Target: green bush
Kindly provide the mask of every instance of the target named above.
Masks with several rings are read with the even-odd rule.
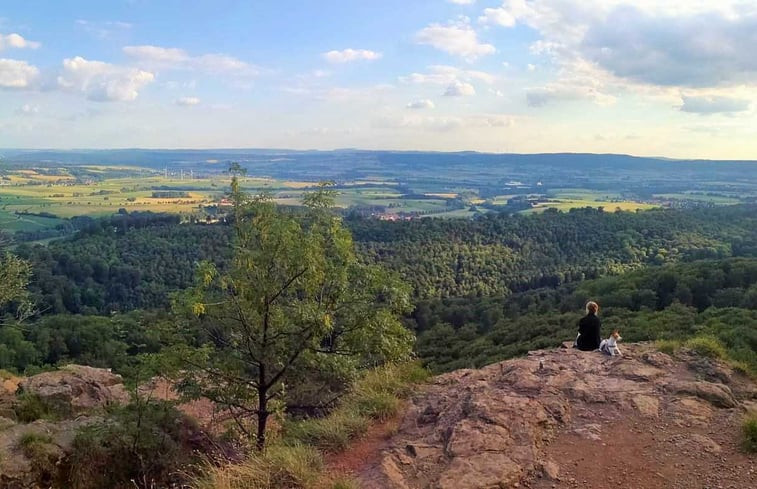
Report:
[[[17,421],[24,423],[29,423],[41,419],[55,421],[68,416],[70,408],[54,406],[46,402],[36,395],[32,394],[22,393],[17,398],[14,407],[14,411]]]
[[[675,354],[679,350],[681,346],[681,342],[674,340],[658,340],[654,343],[658,351],[671,355]]]
[[[354,406],[358,413],[373,419],[383,420],[396,415],[400,408],[402,401],[390,392],[373,391],[361,392],[361,395],[354,400]]]
[[[723,359],[727,357],[727,352],[724,346],[717,338],[709,336],[701,336],[692,338],[685,343],[685,346],[700,355],[710,358],[719,359]]]
[[[30,431],[23,434],[18,441],[18,447],[30,463],[36,482],[44,487],[48,487],[57,475],[57,469],[56,464],[60,456],[60,452],[57,446],[52,443],[53,441],[49,435]]]
[[[749,453],[757,453],[757,413],[752,413],[745,418],[742,424],[742,448]]]
[[[168,403],[139,401],[125,406],[113,407],[102,422],[82,428],[77,433],[70,458],[70,480],[72,489],[125,488],[134,486],[130,481],[135,480],[145,485],[168,486],[177,472],[195,463],[194,455],[198,430],[194,423]]]

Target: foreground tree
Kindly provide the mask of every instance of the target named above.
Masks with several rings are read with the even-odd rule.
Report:
[[[248,198],[241,190],[236,175],[232,181],[234,255],[229,270],[221,271],[208,262],[200,264],[197,284],[184,298],[183,305],[197,318],[195,324],[210,342],[206,348],[182,353],[185,363],[193,367],[193,377],[184,384],[195,388],[194,393],[205,396],[228,408],[243,431],[254,438],[259,449],[265,446],[268,420],[275,409],[292,402],[292,392],[306,388],[323,402],[330,384],[348,378],[363,368],[410,356],[414,336],[401,324],[400,315],[409,309],[409,288],[380,267],[363,265],[357,259],[350,233],[330,210],[334,197],[327,184],[304,197],[305,213],[287,212],[277,207],[269,197]],[[254,435],[246,426],[245,418],[256,418]]]
[[[28,293],[27,289],[31,276],[31,268],[29,263],[10,253],[7,248],[10,243],[10,239],[5,235],[0,232],[0,312],[4,311],[9,305],[14,306],[14,311],[22,318],[31,312],[31,309],[28,302]]]

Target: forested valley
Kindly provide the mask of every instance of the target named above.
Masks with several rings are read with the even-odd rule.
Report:
[[[415,310],[405,316],[405,324],[418,334],[417,355],[436,371],[480,365],[537,348],[551,346],[571,337],[581,306],[590,297],[601,301],[608,324],[617,325],[633,339],[687,336],[699,330],[724,308],[741,308],[732,316],[748,318],[757,307],[752,258],[757,259],[757,232],[753,205],[703,209],[608,213],[590,209],[525,216],[492,215],[473,220],[426,219],[392,223],[349,216],[344,222],[353,235],[359,259],[366,264],[380,264],[393,271],[411,286]],[[0,367],[19,371],[70,361],[123,369],[137,354],[161,350],[160,323],[166,321],[175,293],[193,286],[198,264],[205,259],[221,269],[228,269],[232,254],[232,225],[180,224],[175,216],[147,212],[116,215],[93,221],[73,237],[41,245],[21,244],[14,252],[31,265],[29,292],[37,312],[29,328],[1,330]],[[754,344],[743,344],[755,335],[745,331],[734,346],[743,360],[754,363]],[[675,331],[669,329],[668,311],[672,308],[690,321]],[[733,344],[713,326],[706,330]]]

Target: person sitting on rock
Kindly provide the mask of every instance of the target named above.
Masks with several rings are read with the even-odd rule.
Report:
[[[586,351],[592,351],[599,348],[601,341],[601,333],[600,335],[601,323],[597,315],[599,308],[598,303],[591,301],[586,304],[586,314],[579,322],[579,333],[575,345],[579,350]]]

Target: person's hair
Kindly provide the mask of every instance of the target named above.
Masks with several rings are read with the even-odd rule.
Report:
[[[592,301],[588,301],[586,305],[586,312],[587,314],[592,313],[597,313],[599,309],[599,305],[596,302]]]

